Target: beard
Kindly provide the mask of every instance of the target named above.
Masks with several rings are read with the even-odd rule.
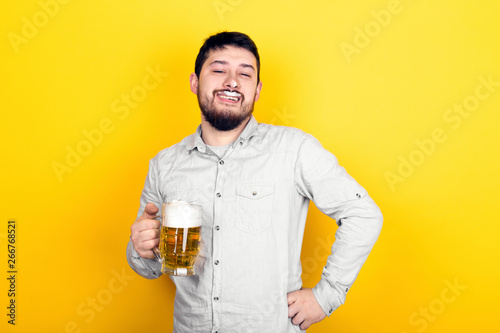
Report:
[[[231,107],[231,106],[224,107],[224,106],[217,106],[215,104],[216,95],[218,91],[215,91],[211,99],[207,96],[201,97],[199,89],[198,90],[198,103],[204,119],[214,128],[220,131],[230,131],[236,128],[252,114],[254,109],[254,100],[245,104],[245,99],[242,94],[241,105],[239,108],[235,106]],[[221,108],[217,111],[217,107]]]

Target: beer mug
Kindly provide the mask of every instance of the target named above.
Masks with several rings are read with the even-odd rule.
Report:
[[[202,207],[198,205],[194,205],[183,201],[175,201],[162,204],[162,210],[160,236],[160,240],[159,247],[154,251],[158,261],[162,264],[161,272],[165,274],[177,276],[188,276],[195,275],[195,262],[199,253],[200,241],[200,235],[202,220]]]

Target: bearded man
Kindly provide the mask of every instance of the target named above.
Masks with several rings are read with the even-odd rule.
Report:
[[[335,156],[323,148],[314,137],[294,128],[258,123],[252,114],[255,102],[259,99],[262,86],[260,79],[260,59],[256,45],[247,35],[237,32],[221,32],[206,39],[196,59],[194,72],[190,77],[190,89],[197,96],[201,113],[201,123],[196,132],[174,145],[161,151],[151,161],[142,195],[137,219],[131,228],[131,236],[127,249],[127,258],[130,266],[141,276],[151,279],[157,278],[162,274],[161,265],[155,258],[154,250],[159,244],[159,222],[155,218],[164,203],[180,200],[203,207],[201,234],[203,249],[199,256],[196,274],[192,276],[171,276],[176,288],[174,307],[174,332],[302,332],[311,325],[322,320],[341,305],[378,237],[382,224],[382,213],[365,190],[339,165]],[[302,287],[300,255],[308,207],[310,200],[324,213],[334,219],[339,226],[320,281],[311,289]]]

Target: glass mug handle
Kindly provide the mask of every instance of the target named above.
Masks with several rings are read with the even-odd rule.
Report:
[[[163,263],[163,258],[162,260],[159,248],[159,244],[152,249],[152,250],[154,254],[157,261],[161,263]],[[160,215],[156,215],[156,216],[151,219],[161,220],[160,221],[161,223],[162,219],[162,216]],[[162,225],[160,222],[160,231],[162,226]]]

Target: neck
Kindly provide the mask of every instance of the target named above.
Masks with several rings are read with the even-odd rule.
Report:
[[[202,130],[202,138],[205,144],[213,146],[221,146],[229,144],[235,141],[240,135],[243,131],[251,117],[243,121],[239,126],[234,129],[230,131],[220,131],[211,126],[202,116],[201,126]]]

